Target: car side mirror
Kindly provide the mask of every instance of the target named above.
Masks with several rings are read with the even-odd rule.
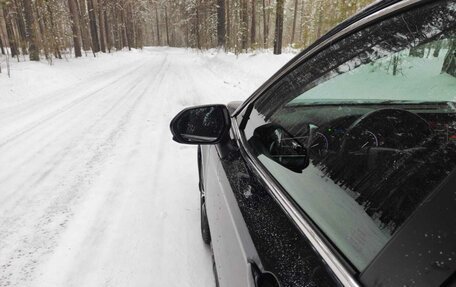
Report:
[[[173,136],[173,140],[179,143],[197,145],[208,145],[220,143],[227,135],[231,126],[231,122],[229,112],[225,105],[207,105],[205,106],[199,106],[188,108],[182,111],[171,120],[170,128]]]

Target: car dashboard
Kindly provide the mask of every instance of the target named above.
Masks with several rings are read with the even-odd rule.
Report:
[[[352,138],[351,150],[383,149],[402,150],[417,148],[428,138],[432,138],[442,144],[447,143],[456,143],[456,110],[452,103],[441,102],[431,103],[416,103],[358,104],[348,103],[326,104],[293,105],[287,106],[272,117],[272,121],[280,125],[302,144],[308,148],[310,156],[316,158],[325,156],[329,153],[335,153],[339,152],[354,126],[361,119],[365,116],[378,111],[397,110],[407,111],[407,113],[416,115],[417,120],[400,120],[401,115],[396,116],[387,114],[375,118],[363,124]],[[419,119],[423,119],[421,123],[416,123]],[[423,134],[423,130],[428,130],[428,133]]]

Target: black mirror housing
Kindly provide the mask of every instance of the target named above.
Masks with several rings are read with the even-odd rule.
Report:
[[[198,106],[185,109],[175,116],[171,122],[170,127],[173,136],[173,140],[179,143],[194,145],[211,145],[220,143],[227,135],[231,126],[231,121],[229,111],[225,105],[206,105],[204,106]]]

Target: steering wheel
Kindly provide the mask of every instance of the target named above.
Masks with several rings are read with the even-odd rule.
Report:
[[[367,113],[354,122],[347,130],[341,142],[340,154],[343,155],[350,153],[362,151],[367,145],[361,141],[366,133],[370,133],[378,140],[374,133],[381,134],[385,141],[384,150],[401,151],[417,147],[424,141],[430,137],[433,132],[427,121],[415,113],[401,109],[381,109]],[[379,143],[377,141],[377,145],[373,148],[378,147]]]

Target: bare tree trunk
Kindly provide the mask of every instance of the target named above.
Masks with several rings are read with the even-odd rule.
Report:
[[[189,42],[190,36],[190,30],[189,25],[185,25],[186,27],[186,38],[185,36],[186,40],[186,43],[187,47],[190,47],[190,40]]]
[[[226,34],[225,27],[225,1],[223,0],[217,0],[217,44],[220,48],[221,47],[225,46],[225,41],[226,37],[225,32]]]
[[[2,50],[2,54],[5,55],[6,53],[6,57],[7,73],[10,78],[10,70],[9,57],[9,53],[8,48],[10,45],[7,32],[5,31],[6,29],[6,25],[7,19],[8,18],[4,17],[3,11],[0,11],[0,21],[0,41]],[[1,72],[1,66],[0,68],[0,74]],[[4,45],[5,47],[7,49],[4,49]]]
[[[80,43],[81,35],[79,19],[79,16],[77,12],[77,7],[75,1],[76,0],[68,0],[68,4],[70,12],[72,30],[73,34],[73,43],[74,47],[75,57],[82,57],[81,46],[81,41]]]
[[[241,46],[243,50],[247,50],[248,42],[248,5],[247,0],[241,0],[240,18],[241,20]]]
[[[3,9],[2,9],[0,15],[0,50],[2,55],[6,55],[5,48],[8,49],[8,37],[6,31],[6,20],[4,17],[3,13]],[[1,66],[0,68],[0,74],[1,72]],[[3,8],[1,6],[0,4],[0,8]]]
[[[135,48],[137,47],[135,32],[135,28],[134,26],[132,12],[131,5],[128,1],[126,5],[125,21],[126,31],[127,33],[128,47],[130,51],[132,47]]]
[[[251,16],[252,14],[251,21],[251,29],[250,31],[251,45],[252,49],[255,45],[256,43],[256,0],[252,0],[251,5],[252,3],[251,10]]]
[[[142,28],[140,25],[135,25],[135,42],[136,48],[138,48],[142,49],[144,45],[143,33]]]
[[[160,34],[160,30],[159,19],[158,7],[156,5],[155,9],[156,23],[156,28],[157,40],[158,46],[161,46]]]
[[[79,12],[80,25],[82,45],[83,50],[88,51],[91,47],[91,43],[89,30],[86,12],[87,12],[87,9],[86,0],[76,0],[75,1],[76,4],[79,1],[78,12]]]
[[[8,49],[9,45],[8,40],[8,36],[6,32],[5,33],[6,27],[6,19],[3,14],[3,12],[2,10],[0,14],[0,44],[1,54],[4,55],[6,54],[5,49],[5,48]]]
[[[292,34],[290,44],[293,44],[295,40],[296,25],[297,19],[298,4],[298,0],[295,0],[293,22],[292,30]]]
[[[99,26],[100,44],[100,48],[103,53],[106,53],[106,31],[105,27],[104,10],[104,1],[102,0],[100,0],[98,7],[98,15],[99,22],[98,20]]]
[[[320,4],[318,10],[319,10],[318,14],[317,33],[316,38],[320,38],[322,34],[323,17],[323,9],[320,1]]]
[[[200,21],[199,16],[200,18],[199,11],[200,2],[197,0],[196,13],[196,32],[197,48],[200,49],[201,49],[200,34]]]
[[[121,50],[126,44],[126,40],[125,36],[123,32],[124,31],[123,26],[122,12],[120,8],[118,7],[115,8],[116,13],[116,17],[117,21],[116,25],[117,29],[117,47],[116,45],[117,50]]]
[[[263,48],[267,49],[268,35],[269,31],[268,30],[268,23],[266,15],[266,9],[265,0],[262,0],[263,12]]]
[[[11,20],[6,7],[4,7],[2,12],[4,17],[6,32],[9,42],[8,40],[9,44],[5,44],[10,47],[11,52],[11,56],[14,58],[18,55],[18,51],[16,41],[16,36],[12,27]]]
[[[121,10],[122,34],[123,44],[124,47],[128,47],[129,50],[131,50],[131,47],[132,43],[131,43],[129,34],[127,31],[128,24],[127,23],[127,17],[125,11],[126,10],[125,7]]]
[[[29,57],[31,61],[38,61],[40,60],[39,55],[39,49],[37,45],[37,37],[35,27],[35,21],[32,8],[32,2],[29,0],[24,0],[23,5],[24,3],[24,8],[26,23],[25,22],[26,26],[27,39],[29,43]]]
[[[165,3],[165,24],[166,38],[167,42],[166,45],[169,46],[170,44],[169,30],[168,23],[169,22],[168,19],[167,6]]]
[[[92,43],[92,49],[93,53],[96,53],[100,51],[99,41],[97,28],[96,17],[96,13],[95,13],[93,0],[87,0],[87,5],[89,17],[89,22],[91,35]]]
[[[62,59],[62,55],[61,55],[59,42],[54,35],[53,37],[52,35],[52,40],[51,40],[55,57],[61,59]],[[53,31],[55,31],[57,30],[54,19],[54,13],[51,7],[49,2],[46,2],[46,7],[48,11],[50,23]],[[53,34],[55,33],[50,33]]]
[[[36,33],[37,33],[36,37],[37,41],[36,41],[42,49],[44,53],[46,59],[52,62],[52,56],[50,56],[50,49],[53,41],[50,41],[50,35],[58,35],[58,33],[54,26],[46,27],[44,20],[44,16],[41,9],[45,6],[50,11],[49,5],[43,5],[43,0],[36,0],[34,4],[36,19],[37,29]]]
[[[0,33],[1,31],[0,35],[0,50],[2,55],[5,55],[5,51],[2,39],[2,35],[1,34],[3,31],[1,30],[1,26],[0,28]]]
[[[284,6],[284,0],[277,0],[276,7],[276,25],[275,29],[274,48],[274,54],[278,55],[282,53],[282,46],[283,30],[283,26]]]
[[[111,34],[111,26],[108,20],[107,12],[108,11],[104,10],[105,31],[107,47],[109,53],[110,53],[113,46],[113,44]]]
[[[309,29],[304,29],[304,25],[305,9],[304,4],[303,2],[301,6],[300,21],[300,41],[304,46],[304,43],[306,39],[306,37],[304,37],[304,31],[306,31]]]
[[[231,17],[230,10],[231,12],[230,5],[230,0],[226,0],[225,4],[226,6],[226,15],[225,13],[226,21],[226,29],[225,46],[229,49],[231,46]]]
[[[28,54],[27,41],[27,31],[25,21],[25,17],[23,14],[23,9],[22,5],[23,3],[19,0],[14,0],[15,12],[17,13],[15,19],[16,20],[13,24],[13,28],[15,23],[17,29],[17,35],[18,45],[20,45],[21,49],[22,55],[26,55]]]

